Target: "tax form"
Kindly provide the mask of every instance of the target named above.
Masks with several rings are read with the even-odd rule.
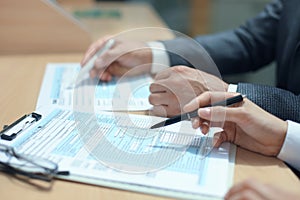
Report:
[[[75,86],[77,87],[70,87],[80,72],[80,67],[79,63],[49,63],[46,68],[36,107],[38,111],[41,107],[50,106],[65,109],[71,109],[79,104],[83,106],[93,106],[97,110],[109,110],[130,111],[149,110],[151,106],[148,101],[149,91],[149,86],[153,79],[148,75],[143,75],[135,77],[127,77],[119,79],[115,78],[109,82],[102,82],[97,79],[90,79],[87,73],[83,80]],[[81,93],[74,95],[74,90],[80,89]]]
[[[199,147],[204,146],[205,137],[198,131],[191,128],[190,122],[185,121],[156,130],[147,129],[151,124],[164,119],[156,117],[113,112],[85,113],[73,112],[68,110],[54,109],[35,126],[23,132],[13,141],[0,141],[14,147],[18,152],[43,157],[58,163],[60,170],[70,170],[70,176],[63,176],[59,178],[116,188],[177,198],[198,199],[222,199],[232,182],[234,161],[234,146],[225,142],[221,147],[213,149],[208,156],[203,156],[203,150]]]

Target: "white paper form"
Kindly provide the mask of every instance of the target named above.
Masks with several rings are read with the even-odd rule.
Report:
[[[74,113],[57,109],[47,116],[35,127],[19,135],[11,145],[19,152],[48,158],[59,164],[60,170],[67,170],[71,171],[71,176],[60,178],[123,189],[179,198],[198,199],[221,199],[231,185],[233,173],[234,159],[231,158],[235,156],[231,151],[233,146],[225,142],[220,148],[213,150],[206,158],[201,157],[197,143],[202,141],[199,132],[192,129],[190,122],[186,121],[157,130],[151,130],[144,128],[162,119],[155,117],[120,114],[108,112],[103,112],[96,116],[97,124],[91,122],[94,116],[86,113]],[[90,131],[90,134],[80,134],[80,128]],[[164,147],[170,152],[161,153]],[[193,141],[185,138],[193,136]],[[81,119],[84,125],[77,124]],[[170,160],[172,154],[178,154]],[[149,172],[142,171],[146,169]]]
[[[109,110],[130,111],[147,110],[151,108],[151,106],[148,101],[149,91],[149,86],[153,79],[148,75],[143,75],[134,77],[118,79],[114,78],[111,82],[99,82],[98,79],[90,79],[87,74],[84,80],[78,84],[77,84],[75,88],[71,86],[81,69],[79,63],[49,63],[46,68],[42,85],[39,95],[36,110],[38,110],[42,107],[48,106],[52,106],[64,109],[73,109],[75,102],[76,106],[93,106],[97,110]],[[74,95],[74,89],[80,89],[81,93]]]

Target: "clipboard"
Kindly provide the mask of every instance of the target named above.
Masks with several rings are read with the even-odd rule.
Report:
[[[29,114],[26,114],[15,121],[11,124],[9,125],[5,125],[0,133],[0,138],[3,140],[11,141],[16,138],[18,134],[25,130],[29,127],[33,125],[35,122],[39,121],[42,117],[42,115],[34,112],[33,112]]]
[[[99,164],[97,160],[93,160],[88,154],[78,160],[74,151],[81,152],[74,150],[71,155],[69,151],[65,152],[61,147],[70,150],[72,146],[81,145],[76,142],[81,140],[75,134],[71,134],[73,129],[70,129],[69,125],[65,120],[72,119],[72,111],[55,109],[48,113],[40,111],[43,115],[43,120],[42,115],[35,113],[25,115],[6,127],[0,132],[1,136],[0,142],[5,140],[13,146],[22,152],[21,146],[28,151],[29,146],[31,149],[29,154],[40,156],[33,152],[44,155],[37,146],[45,143],[35,142],[38,141],[45,141],[45,138],[53,144],[47,143],[47,145],[55,145],[57,148],[51,149],[51,153],[46,155],[47,157],[51,155],[55,162],[59,164],[59,169],[63,172],[68,172],[68,174],[60,174],[54,177],[59,179],[72,181],[94,185],[120,189],[161,196],[185,199],[221,199],[222,191],[217,193],[214,191],[206,190],[208,180],[215,180],[212,177],[203,179],[199,179],[198,173],[190,172],[184,173],[180,170],[168,170],[167,167],[165,172],[155,171],[155,175],[147,173],[138,179],[137,174],[122,174],[113,169],[108,168],[104,170]],[[193,178],[194,185],[198,184],[201,190],[196,192],[192,190],[180,189],[176,186],[168,187],[163,187],[164,181],[169,182],[167,177],[173,177],[174,173],[181,176],[187,175],[189,177],[194,175],[197,179]],[[225,184],[227,185],[225,189],[232,184],[232,179],[234,166],[235,150],[235,146],[231,145],[227,145],[228,151],[228,163],[224,170],[223,184],[220,185],[221,188]],[[225,154],[221,148],[221,155],[216,155],[218,159],[213,159],[208,162],[202,163],[206,173],[215,172],[216,168],[210,166],[219,166],[220,156]],[[157,177],[157,181],[163,181],[160,185],[153,185],[151,179]],[[60,127],[62,124],[67,128],[57,129],[55,127]],[[111,113],[107,112],[100,114],[109,116]],[[54,132],[49,131],[47,127],[51,127]],[[40,140],[35,136],[40,135]],[[49,138],[50,135],[57,139]],[[209,185],[217,185],[211,182]],[[179,167],[183,165],[177,165],[174,167]],[[29,141],[28,138],[35,138]],[[193,184],[186,180],[186,183]],[[36,146],[32,145],[34,141]],[[19,137],[16,136],[20,133]],[[200,160],[196,159],[195,162]],[[58,156],[56,158],[52,156]],[[67,137],[62,137],[64,135]]]

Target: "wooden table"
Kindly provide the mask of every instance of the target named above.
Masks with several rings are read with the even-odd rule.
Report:
[[[164,29],[168,27],[155,11],[151,5],[144,2],[136,3],[138,2],[128,2],[124,3],[116,2],[96,2],[90,1],[86,2],[70,0],[59,0],[59,5],[68,12],[75,16],[86,28],[91,35],[93,41],[97,40],[100,37],[113,34],[122,35],[121,37],[131,40],[147,41],[169,39],[175,35],[169,30]],[[161,30],[157,32],[150,31],[149,27],[161,29]]]
[[[57,53],[81,52],[87,49],[91,42],[106,35],[116,35],[126,39],[143,41],[148,40],[169,39],[174,36],[169,30],[163,29],[167,27],[152,7],[148,3],[110,2],[96,2],[92,0],[60,0],[58,4],[53,1],[31,0],[24,1],[12,0],[0,0],[0,54]],[[159,27],[158,31],[154,32],[145,27]]]
[[[1,79],[0,90],[1,94],[0,99],[0,126],[10,123],[25,113],[31,113],[35,108],[36,102],[41,84],[46,64],[49,62],[79,62],[83,54],[46,54],[44,55],[12,55],[0,56],[0,81]],[[6,175],[0,173],[0,193],[1,199],[86,199],[166,199],[161,197],[156,197],[149,195],[90,185],[59,180],[55,180],[52,189],[48,191],[43,190],[39,190]],[[279,186],[290,191],[299,191],[300,185],[299,180],[283,162],[273,157],[267,157],[239,148],[237,152],[234,179],[234,184],[248,178],[253,178]]]
[[[50,62],[79,62],[83,54],[73,53],[75,54],[66,54],[12,55],[0,55],[0,90],[1,94],[0,99],[0,127],[13,121],[25,113],[29,113],[34,110],[42,81],[46,64]],[[39,190],[8,176],[4,174],[0,173],[0,193],[1,199],[20,199],[24,200],[29,199],[110,199],[166,199],[149,195],[90,185],[59,180],[55,180],[51,190]],[[266,182],[274,184],[290,191],[298,191],[300,187],[299,179],[286,167],[282,161],[272,157],[267,157],[238,148],[237,152],[234,179],[234,184],[247,178],[254,178]],[[157,16],[152,9],[148,9],[143,5],[137,5],[129,4],[119,5],[112,3],[103,3],[101,9],[111,9],[115,7],[123,14],[123,18],[117,20],[111,18],[108,24],[106,19],[102,19],[87,21],[83,20],[89,30],[91,30],[93,40],[107,34],[115,34],[125,30],[147,26],[167,27]],[[155,35],[149,33],[146,35],[138,34],[130,36],[134,39],[144,40],[167,39],[174,36],[167,32]],[[59,0],[64,8],[70,11],[80,8],[89,9],[91,5],[84,7],[80,4],[74,4],[74,0]],[[136,16],[137,23],[132,23],[132,15]],[[138,16],[143,16],[140,20]],[[90,3],[91,1],[85,0]]]

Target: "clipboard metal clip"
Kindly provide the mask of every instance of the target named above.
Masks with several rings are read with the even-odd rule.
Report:
[[[4,126],[2,131],[0,133],[1,139],[10,141],[16,138],[19,133],[20,133],[36,122],[40,120],[42,117],[42,115],[32,112],[34,113],[28,114],[27,114],[16,120],[16,121],[9,125],[8,126]]]

